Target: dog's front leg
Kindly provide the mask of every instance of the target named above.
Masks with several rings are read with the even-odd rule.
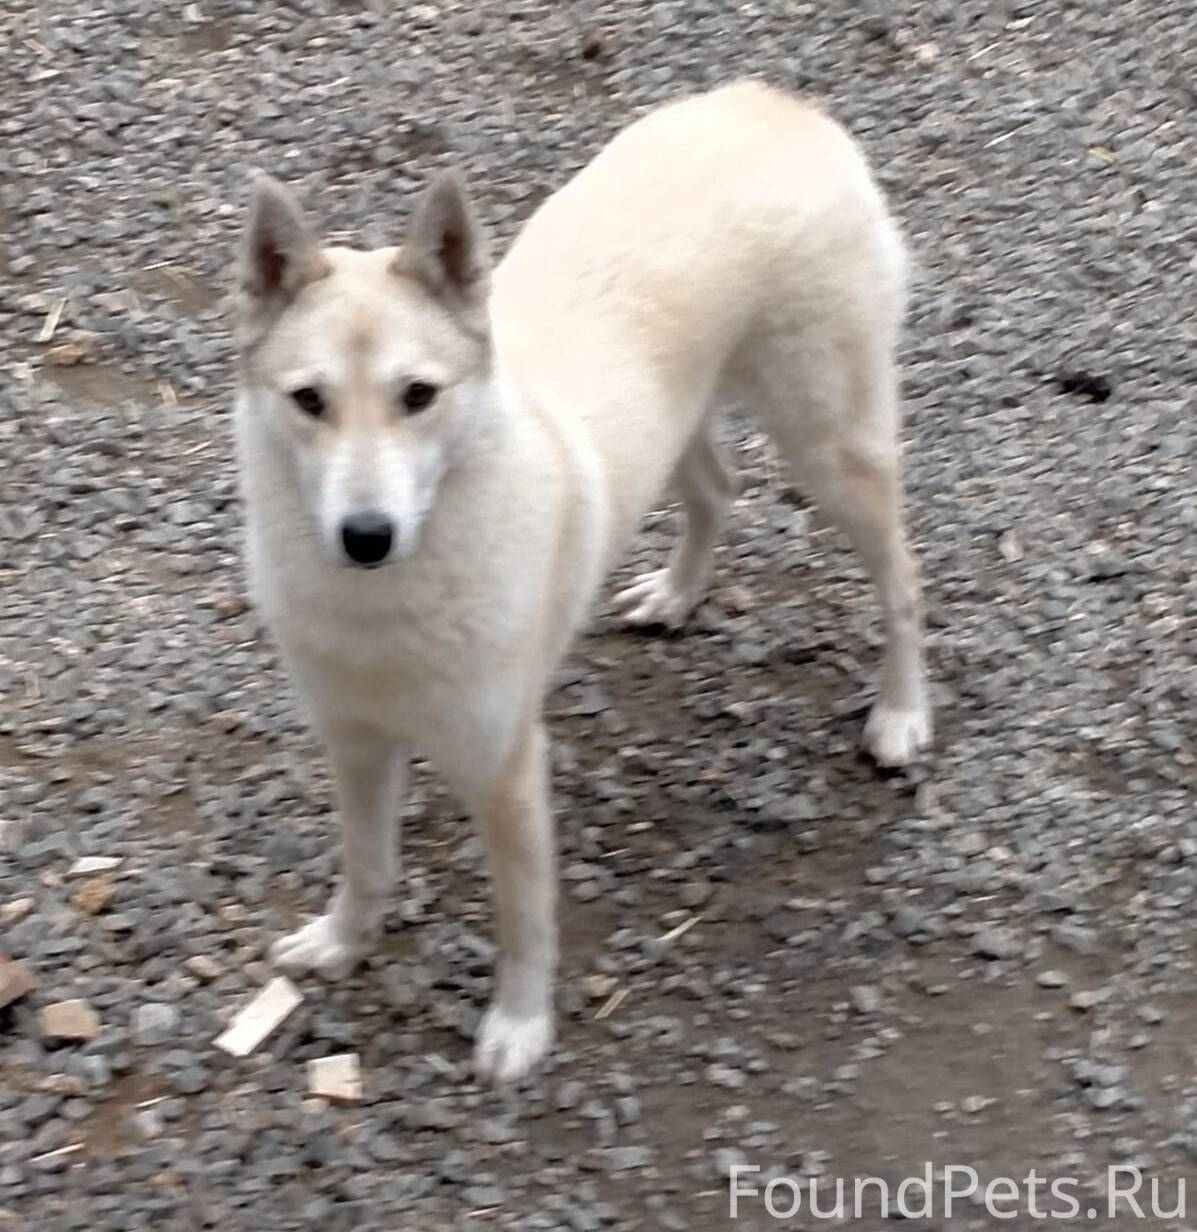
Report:
[[[480,1026],[476,1049],[476,1067],[481,1075],[502,1083],[526,1074],[548,1050],[553,1036],[553,984],[556,962],[556,852],[549,796],[547,738],[539,720],[529,725],[495,787],[480,804],[480,818],[492,868],[499,946],[497,990]]]
[[[277,942],[271,952],[276,965],[294,974],[314,970],[332,980],[344,978],[372,947],[381,931],[386,901],[394,885],[398,855],[398,813],[407,775],[408,759],[394,742],[377,733],[356,728],[334,727],[325,733],[337,787],[342,847],[342,879],[326,914]]]

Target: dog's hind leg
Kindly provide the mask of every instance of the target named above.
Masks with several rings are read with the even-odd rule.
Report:
[[[879,764],[901,766],[912,760],[931,739],[931,716],[924,673],[920,584],[905,531],[892,329],[879,320],[847,313],[837,321],[831,316],[814,329],[782,327],[752,341],[738,363],[746,395],[786,457],[798,483],[848,536],[878,591],[884,615],[886,644],[878,698],[864,727],[864,745]]]
[[[850,440],[830,449],[814,466],[804,466],[809,490],[830,518],[841,527],[857,551],[880,596],[884,617],[886,643],[878,696],[864,728],[864,745],[880,765],[905,766],[931,739],[931,717],[923,664],[921,598],[917,567],[908,546],[902,517],[902,486],[896,449],[875,450],[866,441]]]
[[[617,595],[615,601],[629,625],[680,627],[704,596],[710,576],[713,551],[725,522],[727,508],[735,490],[735,481],[724,460],[712,429],[709,419],[700,426],[677,464],[672,482],[681,499],[685,521],[682,537],[667,567],[647,573]]]
[[[271,951],[274,964],[294,975],[314,971],[331,980],[345,978],[370,950],[381,932],[387,898],[393,889],[397,868],[399,810],[409,763],[392,741],[374,732],[336,728],[328,732],[327,741],[336,780],[341,837],[342,880],[327,913],[275,943]]]

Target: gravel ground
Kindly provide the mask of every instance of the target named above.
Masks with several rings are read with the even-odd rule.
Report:
[[[24,1230],[714,1229],[728,1227],[726,1171],[737,1161],[799,1178],[920,1175],[925,1159],[993,1176],[1069,1176],[1104,1197],[1089,1228],[1132,1226],[1104,1212],[1105,1167],[1131,1163],[1162,1179],[1161,1208],[1186,1176],[1197,1204],[1197,1086],[1193,1040],[1197,668],[1193,385],[1197,372],[1193,3],[844,3],[384,3],[66,0],[0,12],[0,458],[0,947],[41,983],[0,1013],[0,1229]],[[232,1060],[212,1040],[264,981],[268,941],[322,904],[333,869],[328,780],[242,590],[228,417],[231,353],[222,302],[251,164],[288,178],[336,230],[393,238],[414,187],[450,157],[464,165],[499,238],[646,104],[752,71],[826,99],[867,145],[915,247],[920,270],[905,351],[912,520],[925,564],[940,725],[935,755],[913,773],[882,778],[855,751],[880,634],[873,601],[843,540],[780,483],[770,453],[749,424],[730,423],[746,484],[712,598],[684,638],[634,638],[602,611],[572,657],[551,706],[565,888],[561,1043],[546,1073],[513,1092],[480,1091],[468,1077],[469,1041],[490,985],[489,913],[480,844],[431,774],[420,775],[408,810],[407,873],[379,960],[335,992],[305,983],[301,1008],[249,1059]],[[306,1061],[345,1051],[361,1056],[363,1099],[340,1107],[307,1096]],[[78,997],[95,1012],[85,1043],[48,1040],[45,1008]],[[662,556],[674,525],[663,511],[637,544],[635,565]],[[778,1227],[755,1199],[734,1226]],[[967,1202],[950,1227],[998,1226]],[[116,868],[71,876],[83,856],[117,858]],[[855,1227],[891,1227],[874,1205]]]

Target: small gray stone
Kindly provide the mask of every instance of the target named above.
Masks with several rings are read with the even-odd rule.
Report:
[[[161,1137],[165,1128],[164,1120],[159,1110],[152,1106],[135,1111],[132,1118],[133,1127],[140,1138],[146,1141],[152,1141]]]
[[[461,1118],[444,1100],[434,1099],[420,1102],[407,1108],[404,1113],[404,1123],[408,1128],[417,1130],[426,1129],[441,1131],[455,1129],[461,1122]]]
[[[1127,1074],[1125,1066],[1114,1064],[1107,1065],[1095,1065],[1090,1068],[1089,1073],[1092,1082],[1103,1087],[1117,1086],[1125,1081]]]
[[[639,1099],[634,1096],[620,1096],[614,1102],[614,1110],[617,1123],[624,1126],[635,1124],[641,1119],[641,1104]]]
[[[651,1162],[653,1155],[651,1148],[644,1146],[607,1147],[603,1152],[603,1156],[612,1171],[624,1171],[644,1167]]]
[[[578,1107],[585,1095],[585,1089],[582,1083],[576,1080],[568,1080],[561,1083],[557,1089],[556,1102],[557,1108],[562,1111],[569,1111]]]
[[[715,1086],[733,1090],[743,1089],[747,1081],[747,1077],[743,1071],[720,1063],[716,1063],[707,1067],[705,1075],[708,1082]]]
[[[1097,936],[1094,930],[1071,922],[1063,922],[1052,928],[1051,937],[1056,943],[1078,954],[1087,955],[1094,953],[1097,948]]]
[[[574,884],[570,890],[571,896],[579,902],[586,903],[596,901],[602,894],[601,884],[596,880],[588,880]]]
[[[165,1003],[148,1003],[137,1007],[134,1013],[132,1027],[132,1036],[135,1043],[142,1046],[159,1045],[165,1043],[176,1033],[181,1016],[177,1006]]]
[[[1012,959],[1022,953],[1023,946],[1018,937],[1006,929],[986,928],[974,935],[970,948],[973,953],[981,957],[992,960]]]
[[[921,909],[909,904],[903,904],[895,911],[892,921],[892,927],[897,935],[904,938],[911,938],[918,934],[930,932],[930,924],[928,914]]]
[[[488,1144],[503,1144],[515,1141],[521,1138],[522,1134],[518,1127],[508,1120],[503,1118],[494,1117],[485,1119],[477,1125],[477,1137]]]
[[[731,1176],[734,1169],[747,1167],[749,1162],[744,1152],[737,1148],[725,1147],[715,1151],[712,1157],[715,1173],[718,1178],[725,1179]]]
[[[1108,1110],[1117,1106],[1123,1099],[1122,1088],[1115,1086],[1108,1087],[1096,1086],[1088,1089],[1086,1095],[1088,1102],[1095,1108],[1102,1110]]]
[[[210,1082],[206,1071],[201,1065],[191,1064],[173,1071],[170,1075],[171,1084],[178,1093],[185,1095],[194,1095],[205,1090]]]
[[[504,1199],[503,1192],[495,1185],[474,1185],[466,1188],[463,1192],[463,1200],[467,1207],[478,1210],[501,1207]]]

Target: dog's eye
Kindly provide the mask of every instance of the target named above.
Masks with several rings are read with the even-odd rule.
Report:
[[[435,400],[439,392],[438,387],[428,382],[416,380],[406,385],[402,392],[401,398],[403,406],[410,412],[419,412],[429,407]]]
[[[291,397],[297,407],[307,415],[314,418],[320,418],[326,409],[323,397],[319,391],[312,387],[301,387],[291,392]]]

